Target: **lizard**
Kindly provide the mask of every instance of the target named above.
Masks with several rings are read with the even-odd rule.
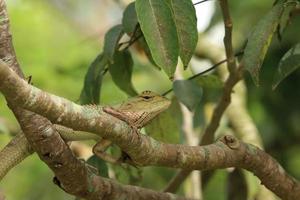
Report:
[[[143,91],[141,94],[135,97],[131,98],[123,103],[117,106],[112,107],[110,106],[104,106],[103,109],[104,112],[113,116],[127,123],[132,129],[136,134],[140,134],[138,130],[146,125],[159,114],[164,111],[170,106],[171,102],[170,100],[154,92],[150,91]],[[104,152],[113,142],[104,139],[99,142],[93,147],[93,153],[102,159],[112,163],[119,163],[125,161],[125,160],[130,161],[129,157],[126,153],[122,152],[122,156],[117,159],[113,158]]]

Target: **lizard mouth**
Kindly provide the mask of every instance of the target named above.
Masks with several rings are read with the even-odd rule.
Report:
[[[171,101],[169,99],[165,98],[162,99],[155,104],[159,105],[158,107],[157,105],[157,109],[158,113],[160,110],[160,112],[166,110],[170,107],[171,103]]]

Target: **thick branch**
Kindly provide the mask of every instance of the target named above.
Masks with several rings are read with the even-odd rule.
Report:
[[[68,126],[78,130],[84,130],[96,133],[106,138],[111,140],[122,148],[136,162],[141,165],[155,165],[188,169],[197,169],[202,170],[233,167],[241,167],[251,171],[260,178],[263,184],[282,198],[287,199],[295,199],[300,198],[300,186],[297,181],[285,173],[281,166],[270,156],[258,148],[248,144],[243,143],[230,136],[226,136],[214,144],[203,146],[191,146],[167,144],[161,143],[145,135],[139,135],[132,133],[130,128],[127,124],[112,116],[103,112],[101,108],[87,107],[82,107],[67,100],[44,92],[28,84],[24,81],[18,78],[16,74],[8,68],[5,63],[0,62],[0,89],[4,95],[14,100],[14,102],[25,108],[43,115],[48,118],[53,122]]]

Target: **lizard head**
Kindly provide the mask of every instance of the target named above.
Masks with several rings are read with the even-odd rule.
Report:
[[[139,96],[141,102],[145,102],[142,104],[146,105],[148,110],[154,113],[158,112],[158,113],[162,112],[168,108],[170,106],[171,102],[170,100],[165,97],[158,94],[154,92],[150,91],[146,90],[148,91],[143,91]]]
[[[160,95],[151,91],[144,91],[139,95],[131,98],[125,102],[124,102],[120,105],[112,109],[106,109],[106,112],[108,112],[113,115],[119,117],[117,118],[121,118],[128,123],[133,125],[138,128],[142,128],[143,127],[147,124],[154,118],[169,107],[171,103],[171,101],[163,96]]]
[[[130,98],[130,99],[122,104],[119,108],[119,110],[128,111],[130,111],[136,113],[141,113],[145,112],[147,113],[151,113],[149,117],[153,118],[157,115],[165,110],[170,106],[171,102],[171,101],[163,96],[151,91],[143,91],[143,92],[138,95],[138,96]]]

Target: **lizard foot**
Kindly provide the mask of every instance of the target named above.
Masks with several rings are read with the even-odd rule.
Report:
[[[32,80],[32,75],[29,76],[25,78],[27,79],[24,79],[28,81],[26,82],[31,85],[33,85]]]
[[[126,152],[122,151],[122,153],[118,160],[120,163],[125,163],[130,165],[138,169],[138,164],[134,162],[131,158]]]
[[[111,141],[103,139],[104,140],[102,140],[94,145],[93,149],[93,153],[98,157],[102,159],[107,162],[114,164],[119,164],[119,159],[112,156],[105,152],[107,149],[112,143]]]
[[[111,141],[103,139],[101,141],[94,145],[93,150],[93,152],[95,155],[103,160],[112,164],[118,164],[120,165],[125,163],[133,166],[137,168],[137,164],[132,160],[128,154],[123,151],[122,152],[121,156],[118,158],[116,158],[109,154],[105,152],[107,149],[112,143]],[[140,137],[139,134],[138,137]]]
[[[138,140],[141,140],[141,134],[139,130],[136,126],[130,126],[133,133],[136,134],[137,138],[138,136]]]

